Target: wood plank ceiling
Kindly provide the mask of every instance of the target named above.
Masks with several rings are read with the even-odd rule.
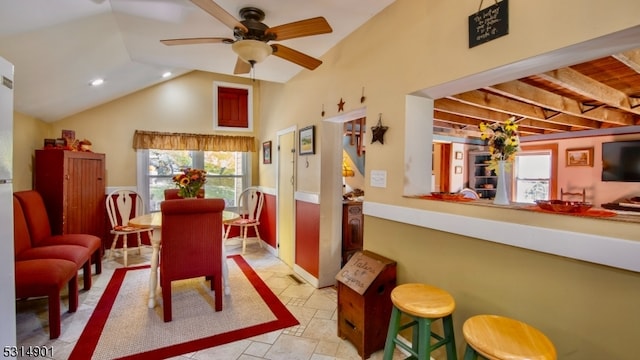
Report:
[[[519,125],[519,132],[521,136],[548,134],[594,129],[602,129],[625,126],[640,125],[640,49],[638,49],[551,71],[435,100],[434,109],[434,133],[477,135],[479,122],[503,122],[514,115]]]

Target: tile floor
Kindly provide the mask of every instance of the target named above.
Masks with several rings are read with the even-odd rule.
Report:
[[[306,283],[300,284],[290,277],[291,269],[267,251],[254,244],[248,244],[245,258],[273,291],[296,317],[299,321],[300,325],[184,355],[175,359],[183,359],[250,360],[248,359],[296,360],[361,359],[355,348],[350,342],[340,339],[337,335],[337,293],[333,287],[317,289]],[[92,289],[86,292],[81,290],[79,310],[73,314],[66,313],[66,305],[62,304],[63,310],[61,336],[55,340],[49,340],[48,329],[42,329],[42,323],[47,321],[47,300],[18,301],[17,306],[17,331],[18,345],[44,345],[53,347],[53,359],[66,359],[72,350],[111,276],[115,268],[122,267],[122,257],[117,252],[112,260],[104,259],[102,275],[94,275]],[[146,247],[139,256],[135,251],[129,251],[129,266],[148,263],[152,251]],[[239,253],[239,246],[227,246],[227,254]],[[382,359],[382,351],[378,351],[369,359]],[[394,360],[406,357],[396,349]]]

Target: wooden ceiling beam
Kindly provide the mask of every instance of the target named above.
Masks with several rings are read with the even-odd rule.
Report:
[[[471,117],[486,121],[491,121],[504,122],[511,117],[509,114],[491,109],[487,109],[445,98],[434,100],[434,110],[437,110],[463,116]]]
[[[545,112],[543,108],[485,91],[479,90],[475,90],[451,96],[450,99],[491,110],[496,111],[504,112],[510,115],[513,115],[540,120],[544,120],[547,114]]]
[[[628,97],[625,93],[604,84],[571,68],[567,67],[554,70],[538,75],[542,78],[572,91],[586,97],[589,97],[613,107],[618,108],[640,115],[640,108],[636,109],[634,108],[640,104],[639,100]]]
[[[495,85],[487,88],[489,91],[493,91],[505,97],[511,97],[519,101],[532,104],[556,112],[552,117],[556,117],[557,113],[569,114],[579,118],[584,118],[599,122],[607,122],[618,125],[627,126],[631,125],[636,122],[632,114],[601,107],[595,107],[585,111],[582,104],[575,100],[566,97],[528,84],[517,80]],[[584,124],[590,128],[600,128],[592,124]]]

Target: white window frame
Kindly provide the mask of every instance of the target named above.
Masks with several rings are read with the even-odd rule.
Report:
[[[138,149],[136,154],[137,158],[137,176],[136,174],[137,190],[143,200],[146,209],[151,209],[149,194],[150,194],[148,173],[149,165],[149,150],[145,149]],[[243,155],[243,165],[244,165],[242,178],[243,188],[238,191],[240,191],[247,187],[251,186],[252,173],[251,172],[252,167],[251,162],[252,156],[245,152]],[[195,157],[193,166],[199,168],[204,168],[204,161],[200,161],[198,157]],[[238,197],[239,193],[235,197],[236,202]]]
[[[537,156],[541,155],[549,157],[549,176],[546,178],[537,178],[533,179],[525,178],[520,178],[516,171],[513,172],[513,182],[514,186],[513,193],[516,198],[516,202],[523,202],[522,200],[517,198],[518,189],[519,181],[546,181],[548,186],[547,199],[539,199],[542,200],[549,200],[552,196],[554,189],[552,188],[553,166],[553,153],[551,149],[546,150],[524,151],[523,152],[516,154],[516,165],[519,158],[530,156]]]
[[[253,132],[253,86],[227,82],[213,81],[213,126],[214,130],[221,131],[246,132]],[[248,123],[246,128],[232,127],[218,126],[218,92],[220,87],[227,88],[245,89],[248,91],[247,98],[247,117]]]

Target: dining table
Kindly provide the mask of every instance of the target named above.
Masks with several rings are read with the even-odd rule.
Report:
[[[151,227],[153,230],[152,235],[150,240],[152,248],[152,253],[150,269],[149,291],[148,308],[154,308],[156,304],[156,300],[158,283],[158,273],[159,255],[161,244],[162,213],[158,211],[142,215],[129,220],[128,226],[137,227],[142,227],[146,228]],[[225,251],[223,242],[222,247],[223,283],[225,295],[230,295],[230,288],[228,278],[228,269]],[[238,213],[232,211],[224,210],[222,215],[223,217],[223,227],[225,223],[232,221],[241,217]],[[225,232],[222,228],[220,232]]]

